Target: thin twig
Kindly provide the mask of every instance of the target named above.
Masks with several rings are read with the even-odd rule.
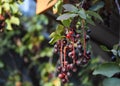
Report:
[[[87,0],[83,0],[80,5],[81,9],[83,6],[83,5],[86,1]]]
[[[120,15],[120,6],[118,2],[118,0],[115,0],[115,2],[117,6],[119,13]]]

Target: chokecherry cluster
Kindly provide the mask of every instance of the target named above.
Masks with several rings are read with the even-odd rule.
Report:
[[[73,74],[70,73],[75,72],[77,71],[77,67],[81,65],[83,65],[87,63],[91,57],[91,52],[86,49],[86,45],[87,41],[91,38],[90,37],[87,33],[90,33],[90,30],[83,30],[83,32],[81,33],[77,33],[75,29],[69,28],[71,29],[67,29],[65,32],[65,38],[56,42],[56,44],[54,46],[54,52],[59,54],[60,58],[60,66],[58,66],[57,71],[59,72],[58,76],[61,80],[64,83],[68,82],[68,78]]]

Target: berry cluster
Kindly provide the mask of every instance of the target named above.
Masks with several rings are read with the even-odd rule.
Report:
[[[61,63],[60,67],[59,65],[57,69],[59,73],[58,76],[62,81],[64,83],[68,82],[68,77],[70,77],[72,72],[76,72],[77,70],[77,66],[79,66],[85,64],[89,61],[91,55],[90,51],[87,51],[86,46],[86,42],[90,39],[89,35],[86,34],[91,32],[89,31],[91,30],[84,31],[83,29],[83,34],[78,33],[73,29],[70,28],[69,30],[65,32],[65,38],[61,40],[58,41],[54,46],[54,52],[59,54],[60,56],[60,65]]]

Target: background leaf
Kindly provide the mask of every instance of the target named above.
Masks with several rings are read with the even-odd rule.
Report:
[[[116,78],[108,78],[103,81],[103,86],[120,86],[120,79]]]
[[[89,10],[96,11],[103,7],[104,6],[104,2],[102,1],[101,1],[97,3],[90,8],[89,9]]]
[[[103,45],[99,46],[103,49],[101,50],[107,51],[111,51],[105,46]]]
[[[101,20],[103,23],[103,20],[99,14],[95,12],[91,11],[87,11],[86,13],[91,16],[92,16],[97,19]]]
[[[0,68],[3,68],[4,66],[4,64],[1,60],[0,62]]]
[[[105,63],[101,64],[98,68],[97,67],[93,73],[93,75],[101,74],[102,75],[109,77],[111,77],[116,73],[120,72],[120,66],[115,63]]]

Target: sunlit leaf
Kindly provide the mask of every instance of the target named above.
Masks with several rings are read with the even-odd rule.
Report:
[[[17,13],[18,11],[18,5],[15,3],[11,4],[10,6],[13,13]]]
[[[2,12],[2,7],[0,7],[0,15]]]
[[[70,26],[71,20],[69,19],[67,20],[63,20],[62,23],[65,27],[69,27]]]
[[[6,11],[10,10],[10,4],[9,3],[5,3],[4,2],[3,7],[5,10]]]
[[[62,4],[63,4],[62,0],[58,0],[56,4],[55,4],[53,8],[53,12],[54,14],[59,13],[61,13],[62,9]]]
[[[11,25],[11,23],[9,19],[8,19],[5,21],[7,25],[6,28],[6,29],[11,30],[13,29]]]
[[[20,23],[20,22],[19,18],[18,18],[14,16],[12,16],[10,20],[11,23],[14,24],[19,25]]]
[[[59,24],[57,27],[56,32],[58,34],[62,34],[60,33],[64,32],[64,26]]]
[[[49,37],[52,38],[57,34],[54,32],[52,32]]]
[[[59,78],[55,78],[57,79],[53,80],[53,85],[56,86],[61,86],[61,83]]]

